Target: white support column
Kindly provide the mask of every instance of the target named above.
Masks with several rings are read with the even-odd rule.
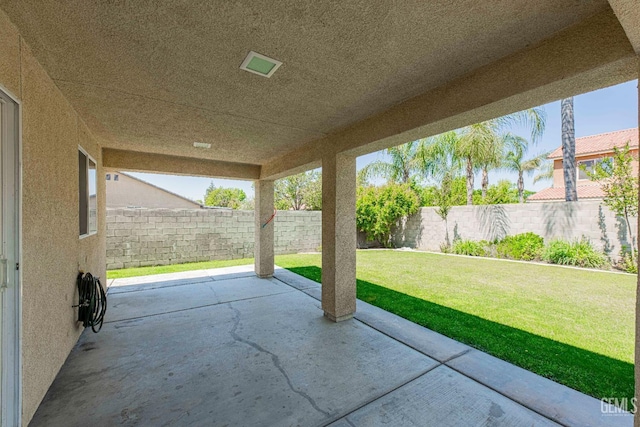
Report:
[[[323,157],[322,166],[322,308],[326,317],[335,322],[346,320],[352,317],[356,309],[356,216],[355,212],[356,190],[356,166],[355,157],[340,154],[331,156]]]
[[[274,272],[274,229],[275,217],[270,221],[274,213],[274,181],[260,180],[255,182],[255,244],[254,248],[255,264],[255,271],[256,275],[262,278],[271,277]]]

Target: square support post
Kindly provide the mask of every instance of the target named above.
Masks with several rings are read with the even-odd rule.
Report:
[[[258,277],[263,278],[271,277],[274,272],[274,228],[275,218],[271,217],[274,215],[274,181],[260,180],[255,182],[255,243],[254,247],[255,267],[255,272]]]
[[[357,241],[355,204],[356,200],[356,166],[355,157],[342,154],[323,157],[322,166],[322,308],[326,317],[333,321],[337,322],[350,319],[356,311],[356,245]]]

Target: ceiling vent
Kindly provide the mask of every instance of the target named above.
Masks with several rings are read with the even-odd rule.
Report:
[[[240,69],[268,78],[272,76],[275,71],[282,65],[282,62],[276,60],[252,51],[250,51],[240,67]]]

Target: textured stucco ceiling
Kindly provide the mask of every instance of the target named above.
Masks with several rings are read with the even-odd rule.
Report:
[[[605,0],[455,0],[394,2],[377,0],[311,1],[160,1],[102,2],[35,0],[0,0],[0,6],[17,26],[41,63],[104,147],[263,165],[287,152],[368,117],[547,38],[609,7]],[[249,49],[285,62],[270,80],[238,69]],[[192,148],[194,140],[213,144],[211,151]]]

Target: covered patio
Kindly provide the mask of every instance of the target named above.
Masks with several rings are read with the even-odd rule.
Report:
[[[226,418],[234,425],[243,415],[274,424],[382,423],[382,409],[397,405],[393,416],[454,422],[466,407],[462,423],[507,417],[511,426],[519,420],[586,425],[586,420],[567,418],[592,413],[589,404],[548,391],[554,384],[544,381],[530,402],[519,395],[529,382],[510,378],[508,368],[494,360],[473,373],[481,354],[356,302],[356,160],[358,156],[639,77],[640,5],[636,0],[440,1],[394,2],[381,0],[104,2],[37,0],[0,0],[0,143],[2,147],[2,232],[3,238],[0,337],[2,347],[1,410],[3,426],[28,425],[40,406],[33,425],[52,425],[90,412],[109,423],[153,419],[149,408],[176,424]],[[76,280],[79,270],[106,278],[105,173],[118,170],[251,180],[255,183],[254,277],[133,287],[113,285],[106,327],[98,336],[83,335],[74,306],[78,300]],[[298,277],[274,275],[274,180],[322,166],[322,287],[299,285]],[[42,408],[40,403],[62,368]]]
[[[600,401],[521,369],[360,301],[354,320],[336,325],[321,316],[319,284],[285,270],[277,269],[273,278],[257,279],[250,267],[232,267],[221,269],[112,280],[109,287],[109,319],[98,337],[87,330],[81,337],[32,420],[31,426],[108,425],[195,425],[370,426],[374,425],[415,426],[501,425],[506,426],[631,426],[633,418],[607,406],[608,414],[603,414]]]

